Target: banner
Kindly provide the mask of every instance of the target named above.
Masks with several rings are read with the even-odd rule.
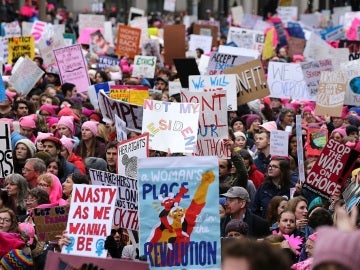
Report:
[[[133,78],[134,77],[147,78],[154,78],[155,73],[156,61],[156,57],[154,56],[148,56],[136,55],[134,61],[134,65],[132,73]]]
[[[138,195],[137,180],[127,177],[103,171],[98,170],[90,169],[89,174],[93,185],[106,186],[116,187],[117,191],[118,189],[117,196],[115,202],[115,207],[112,224],[121,228],[135,230],[139,230],[138,211]]]
[[[59,68],[61,83],[72,83],[76,85],[77,91],[81,93],[87,91],[90,84],[90,81],[88,75],[87,67],[82,51],[81,45],[77,44],[76,45],[65,47],[60,49],[54,50],[55,59]]]
[[[103,90],[100,90],[98,96],[99,103],[99,107],[103,117],[103,121],[107,123],[111,123],[115,122],[115,115],[117,115],[126,122],[127,129],[132,131],[141,132],[142,126],[143,110],[142,106],[135,105],[129,104],[125,102],[119,101],[114,100],[108,97]]]
[[[167,157],[165,158],[151,158],[139,160],[139,201],[140,233],[140,253],[144,255],[151,269],[220,269],[221,262],[220,249],[220,240],[218,204],[219,189],[218,174],[218,159],[214,157]]]
[[[196,103],[199,106],[200,112],[198,119],[198,134],[196,151],[193,155],[200,156],[216,156],[219,158],[228,158],[230,157],[228,148],[224,145],[224,140],[228,138],[228,123],[227,118],[226,95],[225,91],[209,92],[192,92],[182,91],[181,94],[182,102]]]
[[[13,162],[12,147],[11,140],[10,127],[9,123],[4,122],[0,121],[0,153],[2,158],[0,161],[0,179],[5,177],[13,173],[14,171]]]
[[[247,29],[236,27],[230,27],[227,38],[227,43],[234,42],[238,48],[243,48],[257,50],[261,53],[262,53],[263,45],[265,40],[265,36],[264,32],[263,32]]]
[[[229,54],[219,53],[215,52],[211,54],[209,62],[206,73],[209,75],[213,75],[222,74],[224,70],[230,68],[234,66],[240,65],[249,61],[253,60],[253,58],[245,56],[241,56]]]
[[[141,29],[131,27],[123,25],[119,25],[118,30],[117,41],[116,50],[116,54],[119,56],[123,56],[131,58],[133,58],[138,54],[139,50],[141,33]]]
[[[143,134],[134,138],[122,141],[117,144],[117,154],[118,152],[117,161],[117,173],[123,176],[132,178],[137,180],[137,162],[139,158],[144,158],[148,157],[149,145],[149,134]]]
[[[343,187],[352,168],[353,163],[355,162],[359,152],[352,151],[350,147],[335,140],[330,138],[313,167],[311,171],[307,177],[303,187],[308,189],[329,200],[331,196],[340,194]]]
[[[32,60],[35,56],[35,51],[34,38],[31,36],[22,36],[18,37],[12,37],[7,39],[8,41],[8,64],[13,64],[13,60],[18,58],[22,56],[24,57],[27,56]]]
[[[220,75],[193,75],[189,76],[189,92],[211,92],[222,91],[222,90],[226,91],[227,103],[227,111],[237,111],[237,104],[236,100],[237,96],[237,75],[233,74],[222,74]]]
[[[141,106],[143,105],[145,98],[146,100],[149,96],[149,91],[147,86],[139,85],[110,85],[110,98],[120,101],[123,101],[128,103],[135,104]]]
[[[342,115],[345,93],[346,89],[347,77],[346,73],[341,71],[322,71],[320,77],[320,81],[318,90],[315,110],[315,114],[320,116],[326,115],[339,117]]]
[[[269,95],[270,93],[265,77],[265,73],[262,65],[260,60],[254,60],[244,64],[231,68],[224,70],[224,74],[237,74],[238,85],[239,93],[237,97],[237,105],[241,105],[256,99],[262,98]]]
[[[144,111],[142,127],[142,133],[150,133],[149,141],[150,149],[155,150],[173,153],[193,153],[195,150],[198,131],[198,124],[197,126],[200,110],[200,104],[188,103],[176,103],[152,100],[144,100]]]
[[[66,230],[70,240],[70,244],[63,247],[61,252],[66,254],[79,255],[93,257],[100,257],[104,258],[107,256],[107,252],[104,248],[106,237],[111,234],[112,221],[114,216],[115,204],[117,196],[117,187],[107,187],[92,185],[74,184],[71,199],[69,216]]]
[[[57,207],[41,208],[33,208],[33,220],[36,226],[38,238],[42,241],[52,241],[56,240],[56,236],[61,235],[66,228],[67,222],[68,220],[69,206],[55,206]]]
[[[277,130],[273,130],[270,134],[270,154],[274,156],[288,157],[289,153],[288,151],[289,141],[289,134],[287,131]]]

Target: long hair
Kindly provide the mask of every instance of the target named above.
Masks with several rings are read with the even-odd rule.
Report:
[[[283,188],[289,188],[290,186],[290,181],[291,177],[290,170],[290,161],[283,157],[275,157],[270,160],[272,160],[279,161],[280,171],[280,179],[279,183],[282,189]],[[270,177],[266,174],[264,185],[270,185],[272,182],[272,178]]]
[[[11,174],[5,177],[5,182],[6,184],[11,183],[17,185],[18,189],[18,193],[16,194],[16,198],[13,198],[14,202],[16,207],[22,209],[26,209],[26,206],[24,201],[26,197],[29,190],[28,182],[27,181],[22,175],[14,173],[15,174]]]
[[[308,201],[302,196],[298,196],[296,197],[295,197],[289,200],[287,205],[286,210],[288,210],[294,213],[295,213],[297,205],[301,202],[303,201],[304,202],[308,205]]]
[[[20,232],[18,228],[18,223],[17,218],[14,211],[8,208],[2,208],[4,209],[0,209],[0,213],[8,213],[10,216],[11,221],[11,225],[8,232],[17,233],[19,233]]]
[[[278,219],[279,214],[278,213],[278,208],[281,202],[284,201],[288,201],[288,199],[282,196],[275,196],[270,200],[269,205],[266,214],[266,220],[271,224],[275,223]]]
[[[88,150],[86,146],[85,141],[81,140],[80,139],[79,147],[78,145],[80,155],[83,159],[83,160],[88,157],[96,157],[97,155],[97,140],[95,136],[94,136],[89,140],[91,140],[89,152],[86,150]]]

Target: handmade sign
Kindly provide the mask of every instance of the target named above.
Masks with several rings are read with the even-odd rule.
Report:
[[[99,56],[99,59],[97,64],[97,68],[100,70],[104,70],[106,68],[114,66],[119,66],[120,64],[120,60],[117,58],[106,56]]]
[[[0,121],[0,153],[3,158],[0,161],[0,180],[2,177],[2,179],[11,174],[14,172],[13,162],[12,149],[11,138],[10,127],[9,123],[4,122]]]
[[[289,154],[288,150],[289,142],[289,134],[287,131],[277,130],[272,130],[270,136],[270,154],[274,156],[276,156],[287,157]]]
[[[297,21],[298,13],[298,7],[296,6],[278,6],[276,10],[279,18],[280,18],[283,23],[286,23],[290,21]]]
[[[5,34],[4,37],[8,38],[12,37],[21,36],[21,29],[18,21],[12,21],[14,22],[4,23],[3,24]]]
[[[95,29],[104,28],[105,17],[104,15],[88,14],[79,14],[79,21],[78,25],[79,29],[79,33],[81,33],[82,29],[85,28],[93,28]]]
[[[247,29],[236,27],[230,27],[227,39],[227,43],[233,42],[235,43],[237,47],[250,49],[257,50],[261,53],[263,48],[263,46],[265,39],[265,35],[263,32]]]
[[[175,157],[157,158],[139,159],[139,201],[140,233],[140,254],[143,254],[151,269],[214,269],[220,269],[220,236],[218,212],[218,195],[219,191],[218,174],[218,159],[214,157]]]
[[[117,195],[117,187],[78,184],[74,184],[71,199],[69,215],[66,230],[69,237],[70,244],[62,248],[62,253],[76,255],[80,255],[94,257],[100,257],[104,258],[107,256],[107,252],[104,248],[106,238],[111,234],[111,229]]]
[[[127,139],[126,126],[125,120],[124,122],[119,116],[115,115],[115,124],[117,137],[117,141],[120,142]]]
[[[193,34],[207,36],[211,36],[212,38],[212,46],[217,46],[217,40],[219,28],[216,26],[208,24],[196,24],[196,22],[193,26]]]
[[[306,138],[307,138],[305,145],[305,152],[307,157],[318,157],[325,146],[327,141],[327,130],[322,129],[318,128],[308,128],[307,130],[307,134]]]
[[[34,37],[34,42],[37,43],[40,41],[44,33],[48,23],[40,21],[35,21],[32,26],[32,28],[30,34],[31,35]]]
[[[133,77],[150,78],[154,78],[156,63],[156,57],[154,56],[148,56],[136,55],[134,61],[134,65],[133,69],[132,74]]]
[[[211,36],[207,36],[201,35],[191,34],[190,36],[189,47],[189,51],[197,51],[195,50],[199,48],[201,49],[205,52],[203,53],[209,53],[211,50],[212,41],[212,37]]]
[[[110,98],[113,98],[112,99],[142,106],[145,98],[146,100],[149,96],[148,88],[147,86],[139,85],[111,85],[110,88]]]
[[[141,29],[131,27],[124,25],[119,25],[118,30],[117,40],[116,53],[119,56],[124,56],[128,57],[133,58],[137,55],[139,50],[141,33]]]
[[[253,58],[245,56],[241,56],[229,54],[219,53],[215,52],[211,54],[207,70],[207,74],[209,75],[213,75],[222,74],[224,70],[230,68],[234,66],[240,65],[249,61],[253,60]]]
[[[91,104],[95,107],[93,108],[99,109],[98,96],[98,92],[99,94],[100,90],[103,90],[106,95],[109,95],[110,93],[110,85],[114,85],[114,82],[112,81],[108,81],[110,82],[106,82],[89,86],[88,89],[88,94]]]
[[[27,56],[32,60],[35,56],[35,51],[34,38],[31,36],[22,36],[18,37],[12,37],[7,39],[8,41],[8,64],[13,64],[13,60],[18,58],[22,56],[24,57]]]
[[[349,61],[355,60],[360,58],[360,41],[356,40],[340,40],[339,45],[340,48],[348,48],[349,50]]]
[[[44,61],[44,65],[48,67],[49,66],[55,66],[56,64],[55,56],[54,55],[53,50],[59,49],[65,47],[64,39],[62,33],[55,31],[55,30],[53,26],[54,25],[48,24],[47,25],[43,34],[42,33],[42,38],[38,41],[37,46],[39,49],[41,53],[41,55]]]

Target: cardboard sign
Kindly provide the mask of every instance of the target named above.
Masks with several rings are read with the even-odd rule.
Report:
[[[291,36],[288,40],[288,44],[289,48],[288,53],[290,57],[293,57],[295,55],[302,55],[304,51],[304,49],[306,45],[306,40],[304,39],[292,37]]]
[[[79,29],[79,33],[81,33],[83,28],[91,28],[95,29],[104,28],[105,17],[104,15],[88,14],[79,14],[79,24],[78,22]]]
[[[212,41],[212,37],[208,36],[192,34],[190,36],[189,46],[189,50],[192,51],[196,51],[197,48],[203,49],[204,53],[209,53],[211,50]]]
[[[265,74],[260,60],[253,60],[253,61],[228,69],[223,72],[226,74],[237,74],[239,94],[237,97],[237,105],[241,105],[254,100],[260,98],[267,96],[270,92],[265,78]]]
[[[55,206],[57,207],[41,208],[35,208],[33,211],[33,219],[36,226],[38,238],[42,241],[52,241],[56,240],[56,236],[61,235],[66,228],[67,222],[68,220],[69,206]]]
[[[341,71],[322,71],[320,77],[320,81],[317,96],[315,111],[317,115],[327,115],[333,116],[340,117],[342,113],[342,109],[343,107],[346,87],[347,79],[346,73]]]
[[[134,65],[132,73],[133,78],[134,77],[153,78],[154,78],[156,63],[156,57],[154,56],[146,56],[136,55],[134,61]]]
[[[111,85],[110,88],[110,98],[121,101],[142,106],[145,98],[146,100],[149,96],[148,86],[136,85]]]
[[[69,214],[66,228],[70,241],[70,245],[62,247],[62,253],[67,254],[106,258],[107,252],[104,248],[106,237],[111,234],[112,221],[113,219],[117,194],[117,188],[92,185],[74,184],[71,199]]]
[[[316,95],[311,95],[308,89],[302,72],[301,65],[296,63],[285,63],[270,61],[268,68],[268,75],[267,80],[270,90],[270,96],[280,98],[289,98],[299,100],[309,100],[316,101]]]
[[[128,140],[124,140],[118,143],[117,148],[118,153],[117,172],[118,174],[123,176],[132,178],[137,180],[137,162],[139,158],[144,158],[148,157],[149,143],[149,134],[144,134]]]
[[[193,34],[200,35],[211,36],[212,38],[212,46],[216,46],[217,44],[217,38],[218,34],[217,34],[219,30],[217,26],[201,24],[194,24],[193,27]]]
[[[34,42],[37,43],[40,41],[45,31],[47,24],[46,22],[39,21],[35,21],[32,26],[32,28],[30,34],[31,35],[34,37]]]
[[[117,101],[112,99],[107,96],[103,90],[100,90],[98,96],[99,103],[99,107],[103,117],[103,121],[107,123],[111,123],[115,121],[115,115],[117,115],[126,122],[127,129],[136,132],[140,132],[142,128],[142,120],[143,110],[142,106],[135,105],[126,103],[127,102]]]
[[[141,30],[140,29],[127,26],[123,25],[119,25],[118,32],[117,40],[116,53],[119,56],[124,56],[128,57],[133,58],[138,54],[139,47],[141,34]]]
[[[226,91],[206,92],[192,92],[182,91],[181,96],[182,102],[197,103],[196,105],[199,106],[200,112],[198,119],[198,125],[199,131],[198,131],[196,152],[193,155],[200,156],[216,156],[219,158],[229,158],[229,153],[228,149],[224,144],[224,140],[228,138],[228,128],[226,100]]]
[[[322,59],[324,60],[319,60],[307,62],[300,63],[304,78],[311,96],[317,95],[320,78],[320,75],[322,71],[333,71],[333,67],[331,59]]]
[[[9,123],[7,123],[0,121],[0,153],[3,158],[0,161],[0,179],[5,177],[13,173],[14,171],[13,163],[12,148],[11,140],[10,127]]]
[[[87,91],[90,84],[90,81],[88,76],[87,67],[84,57],[82,52],[81,45],[77,44],[76,45],[70,46],[55,50],[54,51],[55,58],[59,69],[61,83],[72,83],[76,85],[77,91],[81,93]]]
[[[209,75],[213,75],[222,74],[224,71],[226,69],[243,64],[249,61],[253,60],[253,58],[244,56],[240,56],[236,55],[228,54],[213,52],[210,57],[209,63],[207,69],[207,74]]]
[[[185,25],[184,25],[178,24],[180,25],[164,25],[164,45],[166,49],[164,53],[164,58],[165,64],[169,64],[172,65],[173,63],[173,59],[176,58],[185,58],[185,37],[186,33],[185,29]]]
[[[220,251],[220,238],[218,206],[219,187],[218,178],[218,159],[214,157],[173,157],[159,158],[139,159],[139,201],[140,233],[140,253],[144,255],[151,269],[166,269],[177,268],[180,264],[182,269],[220,269],[221,260]]]
[[[276,156],[286,157],[290,154],[288,152],[289,140],[289,134],[287,131],[277,130],[272,130],[270,136],[270,154]]]
[[[12,21],[14,22],[4,23],[3,24],[5,34],[4,37],[8,38],[12,37],[21,36],[21,29],[18,21]]]
[[[200,105],[191,103],[175,103],[152,100],[144,100],[144,111],[142,127],[142,133],[148,132],[150,136],[149,141],[150,149],[155,150],[174,153],[193,153],[195,150],[198,131],[198,121],[200,109]]]
[[[32,60],[35,56],[35,51],[34,38],[31,36],[21,36],[19,37],[14,37],[8,38],[8,64],[13,64],[13,60],[18,58],[22,56],[24,57],[27,56]]]
[[[17,92],[25,94],[29,93],[39,79],[43,76],[44,72],[44,71],[37,66],[34,62],[27,57],[22,60],[22,61],[10,77],[9,82],[17,91]]]
[[[237,109],[236,94],[237,96],[237,76],[234,74],[223,74],[219,75],[201,75],[189,76],[189,92],[207,92],[222,91],[222,90],[226,91],[227,103],[227,111],[236,111]]]
[[[355,162],[356,158],[350,159],[351,153],[351,148],[333,139],[329,139],[329,140],[313,167],[306,180],[303,187],[308,189],[329,200],[331,196],[335,194],[340,194],[342,188],[347,180],[347,176],[350,172],[352,168],[352,164]],[[357,151],[355,155],[358,155]]]
[[[118,226],[122,228],[134,230],[139,230],[138,209],[138,195],[137,180],[127,177],[103,171],[98,170],[90,169],[89,174],[93,185],[114,187],[118,190],[116,199],[115,200],[115,207],[112,224],[114,226]]]
[[[257,50],[258,50],[260,54],[262,52],[263,46],[265,40],[265,36],[264,32],[257,31],[236,27],[230,27],[227,38],[227,43],[234,42],[239,48],[243,48]]]

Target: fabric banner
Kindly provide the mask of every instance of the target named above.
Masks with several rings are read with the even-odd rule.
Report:
[[[219,191],[218,186],[218,157],[167,157],[165,158],[151,158],[139,160],[139,198],[140,236],[140,254],[144,254],[151,269],[220,269],[220,238],[218,204]]]

